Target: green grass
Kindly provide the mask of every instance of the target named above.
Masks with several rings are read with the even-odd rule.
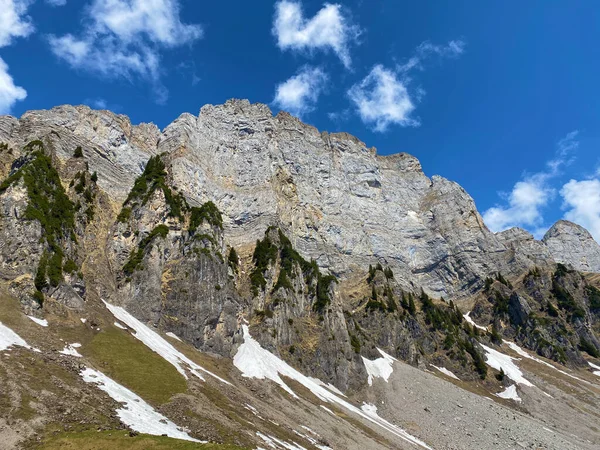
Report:
[[[105,374],[133,391],[147,401],[154,404],[162,404],[168,402],[173,395],[187,391],[186,381],[176,368],[135,338],[124,331],[114,328],[109,328],[96,335],[90,343],[83,348],[84,355],[90,358]]]
[[[68,449],[85,450],[113,450],[115,449],[140,450],[240,450],[244,447],[222,444],[202,444],[176,439],[160,436],[153,436],[144,434],[140,434],[131,438],[126,430],[116,430],[97,432],[99,431],[92,431],[61,433],[47,438],[38,446],[33,448],[40,450]]]

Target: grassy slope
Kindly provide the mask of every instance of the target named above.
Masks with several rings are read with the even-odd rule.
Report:
[[[108,376],[127,387],[152,404],[162,404],[168,402],[172,396],[178,393],[186,392],[187,388],[186,382],[182,375],[168,362],[125,331],[111,326],[96,335],[89,344],[82,349],[82,353],[91,360]]]
[[[202,444],[160,436],[154,436],[142,434],[130,438],[129,432],[123,430],[113,431],[100,432],[92,431],[69,433],[63,433],[47,438],[38,446],[33,448],[40,450],[68,449],[87,450],[111,450],[115,449],[138,450],[165,450],[169,449],[178,450],[240,450],[242,447],[218,444]]]

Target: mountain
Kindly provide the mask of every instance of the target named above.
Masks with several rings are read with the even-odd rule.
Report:
[[[81,106],[63,106],[0,119],[0,298],[0,376],[10,388],[0,398],[0,434],[11,447],[57,448],[66,445],[170,449],[169,437],[187,440],[190,448],[203,448],[193,440],[221,443],[226,448],[489,448],[496,441],[504,448],[536,446],[544,448],[592,448],[600,443],[597,427],[600,365],[600,247],[583,227],[559,220],[540,242],[518,227],[496,234],[487,229],[470,196],[457,184],[438,176],[426,177],[418,160],[405,152],[383,157],[350,134],[321,132],[284,112],[273,116],[267,106],[234,99],[220,106],[204,105],[198,117],[185,113],[162,131],[152,124],[132,125],[128,117]],[[464,434],[452,435],[449,423]]]

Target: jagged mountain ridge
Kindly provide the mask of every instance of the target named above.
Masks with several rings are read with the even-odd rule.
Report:
[[[161,133],[152,125],[130,126],[127,118],[83,107],[63,107],[26,114],[22,119],[0,118],[0,130],[12,130],[0,150],[3,181],[0,187],[1,224],[0,273],[4,290],[19,300],[20,310],[36,318],[62,322],[54,337],[71,336],[81,324],[64,322],[64,317],[92,317],[82,337],[84,357],[100,371],[105,367],[90,352],[121,327],[113,325],[103,301],[123,307],[144,324],[176,337],[211,355],[227,367],[246,341],[248,328],[255,341],[304,374],[332,384],[357,400],[374,394],[367,386],[381,369],[381,352],[426,370],[448,369],[466,385],[491,394],[509,386],[513,379],[491,368],[487,346],[502,346],[505,338],[539,355],[574,368],[587,367],[587,358],[599,352],[600,293],[593,278],[556,263],[547,245],[518,228],[494,235],[485,228],[470,198],[460,187],[439,177],[425,178],[416,159],[406,154],[379,157],[350,135],[324,135],[283,113],[273,118],[266,107],[237,101],[218,107],[204,107],[199,118],[185,115]],[[376,243],[380,253],[396,251],[389,239],[414,246],[441,260],[427,267],[404,266],[402,256],[392,258],[368,253]],[[575,225],[563,222],[548,238],[560,242],[563,236],[582,241],[571,254],[594,261],[585,251],[595,243]],[[357,251],[348,252],[342,239],[357,239]],[[228,374],[239,383],[239,373],[230,368]],[[412,262],[426,263],[414,251]],[[167,400],[167,412],[179,400]],[[195,436],[204,437],[208,432],[194,429]],[[412,220],[392,222],[403,214]],[[114,376],[128,378],[113,367]],[[389,236],[381,243],[384,225]],[[209,433],[224,439],[222,430]],[[461,315],[473,308],[468,320]],[[326,166],[313,174],[311,167]]]
[[[436,175],[430,179],[423,174],[418,160],[405,153],[381,156],[354,137],[344,133],[333,134],[323,133],[283,112],[274,117],[267,106],[241,100],[202,108],[199,117],[184,113],[161,133],[152,123],[133,126],[126,117],[82,107],[61,106],[48,111],[27,112],[20,120],[8,117],[0,118],[0,140],[16,147],[43,136],[52,143],[60,159],[70,158],[73,146],[82,145],[90,170],[98,173],[98,184],[114,202],[122,202],[148,158],[159,153],[167,153],[174,183],[192,204],[213,200],[223,213],[226,239],[230,245],[249,251],[268,226],[276,224],[284,229],[300,252],[308,258],[315,258],[321,267],[341,277],[362,276],[367,265],[377,261],[391,267],[406,288],[421,287],[436,297],[457,298],[473,292],[482,278],[498,271],[513,276],[535,265],[557,261],[573,265],[577,270],[600,271],[600,246],[574,226],[563,226],[562,232],[540,242],[519,236],[495,235],[487,229],[470,196],[458,185]],[[563,250],[574,245],[581,249],[577,254]]]

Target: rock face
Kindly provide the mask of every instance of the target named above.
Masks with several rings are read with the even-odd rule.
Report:
[[[80,312],[103,305],[101,300],[123,307],[144,323],[175,334],[198,349],[228,357],[235,353],[244,322],[263,346],[308,373],[344,389],[360,389],[367,375],[362,357],[379,358],[377,348],[420,367],[431,361],[460,374],[463,380],[486,376],[486,368],[477,346],[478,339],[499,343],[504,336],[557,361],[584,364],[579,348],[594,354],[600,347],[596,329],[600,312],[600,291],[564,263],[580,271],[600,271],[600,248],[583,228],[559,221],[541,242],[517,227],[495,235],[487,229],[470,196],[458,185],[439,176],[426,177],[417,159],[405,153],[381,156],[351,135],[322,133],[283,112],[274,117],[266,105],[231,100],[224,105],[203,107],[198,117],[185,113],[161,132],[152,124],[133,126],[126,117],[82,107],[63,106],[47,111],[28,112],[20,119],[0,116],[0,168],[5,178],[0,187],[0,276],[27,311],[34,313],[57,307]],[[489,325],[489,335],[464,323],[462,307],[474,304],[473,315]]]
[[[600,272],[600,246],[586,229],[574,223],[564,220],[560,220],[551,227],[545,235],[542,240],[546,245],[553,258],[556,262],[567,264],[572,266],[575,270],[587,272]]]
[[[222,106],[203,106],[198,117],[184,113],[161,133],[155,125],[132,126],[128,118],[105,111],[95,111],[83,106],[61,106],[48,111],[27,112],[19,121],[9,116],[0,118],[0,140],[18,148],[33,138],[45,138],[62,161],[71,157],[74,146],[81,145],[90,171],[98,173],[98,184],[116,204],[121,203],[150,156],[165,152],[168,156],[173,182],[194,206],[213,200],[224,214],[224,236],[227,243],[247,255],[269,225],[277,225],[283,229],[303,256],[316,259],[320,267],[343,278],[364,275],[367,265],[379,262],[391,267],[404,288],[421,287],[436,297],[457,298],[470,294],[479,286],[482,278],[493,272],[515,275],[534,265],[552,261],[551,254],[584,270],[600,271],[600,261],[580,239],[575,251],[569,243],[573,233],[550,233],[545,242],[549,249],[533,239],[491,233],[484,224],[471,197],[457,184],[438,176],[426,178],[417,159],[404,153],[381,157],[352,135],[321,132],[284,112],[274,117],[267,106],[233,99]]]

